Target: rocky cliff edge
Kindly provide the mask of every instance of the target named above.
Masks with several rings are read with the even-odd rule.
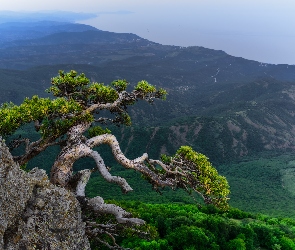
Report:
[[[78,202],[73,194],[65,189],[55,186],[50,183],[44,170],[35,168],[28,172],[22,171],[14,161],[4,141],[0,138],[0,249],[14,249],[51,249],[49,250],[77,249],[81,250],[90,248],[88,240],[85,234],[85,223],[83,223],[81,216],[81,210]]]

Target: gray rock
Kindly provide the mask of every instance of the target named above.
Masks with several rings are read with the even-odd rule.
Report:
[[[3,140],[0,137],[0,249],[14,250],[19,249],[41,249],[60,250],[67,249],[76,250],[90,249],[90,245],[85,233],[85,224],[82,220],[81,215],[81,209],[79,203],[72,192],[62,188],[52,185],[49,181],[45,171],[35,168],[28,173],[20,169],[18,165],[14,162],[10,153]]]

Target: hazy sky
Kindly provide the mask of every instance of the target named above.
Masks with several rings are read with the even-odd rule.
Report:
[[[26,11],[59,10],[82,12],[100,13],[98,17],[84,22],[103,30],[133,33],[150,40],[164,44],[187,46],[203,46],[209,48],[225,50],[229,54],[268,63],[282,63],[295,64],[295,0],[193,0],[151,0],[147,1],[131,0],[49,0],[12,0],[1,0],[0,10]],[[120,14],[120,11],[127,11]]]

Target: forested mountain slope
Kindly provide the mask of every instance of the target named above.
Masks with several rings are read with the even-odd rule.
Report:
[[[168,91],[167,100],[149,105],[142,103],[130,111],[133,119],[133,127],[112,128],[112,131],[117,135],[123,150],[131,158],[147,151],[152,157],[158,157],[161,152],[171,154],[181,145],[190,145],[196,150],[207,155],[215,165],[222,164],[221,173],[227,175],[232,182],[234,204],[247,207],[247,193],[251,195],[250,200],[261,199],[261,195],[255,196],[254,182],[248,182],[256,176],[261,176],[261,168],[267,175],[261,182],[261,191],[267,185],[276,184],[268,191],[281,198],[284,193],[283,203],[287,204],[290,199],[294,198],[293,187],[286,179],[287,173],[293,173],[292,155],[276,161],[276,167],[266,168],[273,165],[268,163],[258,164],[260,155],[267,151],[266,158],[287,152],[293,153],[295,145],[294,137],[295,133],[294,119],[295,111],[295,65],[275,65],[262,63],[231,56],[222,51],[218,51],[201,47],[184,47],[160,45],[132,34],[120,34],[98,30],[90,26],[75,24],[43,22],[34,24],[0,24],[0,103],[9,101],[20,103],[25,97],[35,95],[46,96],[45,89],[50,87],[50,78],[56,75],[59,69],[68,70],[74,69],[79,72],[83,72],[93,81],[109,83],[115,79],[127,79],[133,87],[138,81],[144,79]],[[258,165],[249,173],[247,164],[237,165],[231,161],[254,155],[259,158],[249,162]],[[279,198],[273,202],[275,209],[283,201]],[[268,176],[272,181],[266,181]]]
[[[144,79],[168,90],[169,95],[166,102],[159,102],[152,106],[142,104],[140,111],[132,111],[134,123],[141,126],[156,128],[146,128],[153,136],[154,140],[159,141],[157,132],[162,126],[169,139],[161,147],[163,151],[171,145],[183,143],[190,144],[209,155],[214,160],[242,156],[267,149],[294,149],[294,98],[295,66],[266,64],[230,56],[224,52],[198,47],[188,47],[166,46],[154,43],[132,34],[119,34],[98,30],[90,26],[74,24],[63,24],[48,22],[43,22],[33,25],[15,24],[11,32],[15,37],[22,38],[21,30],[32,30],[31,39],[10,41],[0,47],[0,76],[1,102],[8,101],[20,102],[23,98],[34,94],[45,95],[44,91],[49,85],[49,80],[60,69],[74,69],[80,72],[84,72],[94,81],[109,83],[114,79],[123,78],[134,84],[138,81]],[[10,24],[2,24],[2,28],[8,33],[3,33],[2,40],[8,40]]]

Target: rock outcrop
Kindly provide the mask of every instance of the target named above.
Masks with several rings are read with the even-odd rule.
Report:
[[[90,249],[90,245],[85,233],[85,223],[82,222],[80,205],[74,194],[63,188],[52,185],[49,181],[45,171],[36,168],[28,172],[21,170],[18,165],[14,162],[10,153],[3,140],[0,137],[0,249],[41,249],[60,250],[67,249],[76,250]]]

